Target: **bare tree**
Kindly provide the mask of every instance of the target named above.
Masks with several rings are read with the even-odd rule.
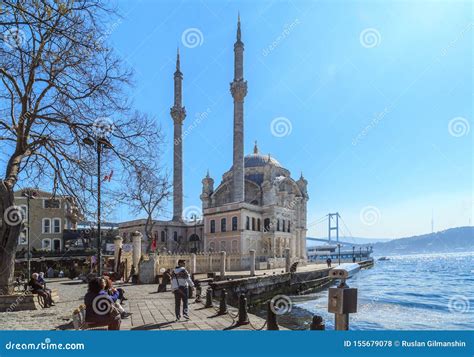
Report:
[[[22,224],[14,204],[14,190],[21,181],[29,184],[50,183],[53,194],[73,196],[85,214],[96,196],[95,176],[97,171],[96,147],[83,145],[84,139],[107,135],[114,148],[104,152],[104,165],[116,168],[132,165],[146,166],[146,161],[152,158],[151,150],[159,131],[153,120],[142,114],[132,111],[125,90],[130,85],[131,73],[107,45],[106,40],[111,30],[104,25],[109,21],[120,21],[115,10],[109,8],[100,0],[41,0],[29,1],[3,0],[1,9],[0,32],[4,35],[0,48],[0,157],[6,172],[0,178],[0,211],[2,222],[0,229],[0,290],[10,290],[14,271],[15,250]]]
[[[171,185],[167,177],[157,165],[149,166],[138,165],[132,165],[129,172],[128,183],[118,195],[120,201],[125,204],[129,205],[132,212],[137,215],[145,213],[146,217],[145,224],[145,233],[147,240],[147,251],[150,251],[153,238],[153,229],[157,220],[159,215],[163,212],[164,205],[171,195]]]

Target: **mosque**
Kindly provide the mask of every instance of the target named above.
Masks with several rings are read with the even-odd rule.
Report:
[[[256,142],[252,153],[244,156],[244,101],[247,94],[247,82],[244,78],[244,44],[242,40],[240,17],[237,26],[236,41],[234,45],[234,78],[230,85],[230,92],[233,98],[234,109],[233,122],[233,159],[231,168],[223,174],[221,182],[216,185],[214,179],[208,174],[202,179],[202,192],[200,196],[202,203],[202,216],[199,221],[190,222],[183,219],[183,151],[182,128],[186,115],[182,95],[182,85],[183,75],[181,71],[179,53],[176,62],[176,70],[174,74],[174,104],[171,108],[171,114],[174,124],[173,179],[173,218],[169,221],[156,221],[154,236],[158,250],[175,252],[220,251],[245,255],[254,249],[259,260],[274,257],[282,257],[286,248],[290,249],[291,257],[295,260],[306,261],[307,207],[308,196],[307,189],[307,182],[302,175],[298,180],[293,179],[289,170],[285,168],[273,156],[261,154]],[[120,232],[125,238],[133,231],[143,229],[145,219],[120,223]]]

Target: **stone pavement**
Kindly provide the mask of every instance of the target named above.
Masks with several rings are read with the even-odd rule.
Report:
[[[144,285],[116,284],[117,287],[123,287],[129,300],[125,302],[124,307],[127,311],[132,312],[132,316],[127,319],[122,320],[122,330],[215,330],[234,329],[233,322],[238,310],[229,306],[229,314],[221,316],[216,316],[216,311],[218,304],[214,302],[215,308],[204,308],[203,303],[194,303],[194,299],[190,299],[189,321],[175,322],[174,309],[174,297],[171,292],[161,293],[156,293],[157,285]],[[48,283],[48,288],[55,288],[59,290],[60,301],[53,307],[41,310],[27,311],[0,312],[0,330],[39,330],[72,329],[71,319],[73,310],[83,303],[83,298],[87,289],[87,284],[67,279],[59,279]],[[246,325],[234,328],[240,330],[249,330],[261,328],[266,321],[256,316],[249,314],[251,325]]]

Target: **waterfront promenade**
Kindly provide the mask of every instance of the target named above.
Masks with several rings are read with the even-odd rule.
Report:
[[[204,308],[204,303],[194,303],[194,299],[190,299],[190,321],[175,322],[174,309],[174,297],[171,292],[161,293],[156,293],[157,285],[153,284],[145,285],[117,284],[116,287],[123,287],[129,300],[125,302],[124,306],[127,311],[132,312],[132,316],[122,321],[122,330],[218,330],[233,329],[234,318],[237,314],[237,309],[228,306],[229,314],[221,316],[215,316],[218,303],[214,302],[215,308]],[[48,288],[55,288],[59,290],[60,301],[53,307],[41,310],[25,311],[0,312],[0,324],[3,330],[44,330],[73,329],[71,322],[73,310],[83,303],[83,298],[87,289],[87,284],[77,281],[72,281],[68,279],[57,279],[48,283]],[[256,316],[249,314],[251,325],[246,325],[234,328],[238,330],[250,330],[257,329],[263,326],[266,321]]]

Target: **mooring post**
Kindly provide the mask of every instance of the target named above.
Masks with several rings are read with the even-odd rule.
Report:
[[[322,317],[318,315],[314,315],[316,316],[313,316],[312,322],[310,325],[310,330],[325,330],[325,325]]]
[[[249,319],[247,311],[247,299],[245,295],[246,294],[241,294],[239,298],[239,303],[238,320],[237,324],[240,325],[244,325],[249,324]]]
[[[252,250],[249,251],[250,255],[250,276],[255,276],[256,264],[256,251],[252,249]]]
[[[213,307],[213,303],[212,301],[213,295],[213,291],[211,287],[209,287],[206,291],[206,300],[205,307],[208,308]]]
[[[273,310],[273,304],[270,300],[267,305],[267,330],[279,330],[279,327],[277,321],[276,315]]]
[[[227,291],[224,289],[222,289],[220,299],[220,303],[219,308],[218,315],[223,315],[227,313],[227,306],[226,302],[227,298]]]
[[[291,266],[291,259],[290,250],[289,248],[285,248],[285,272],[288,273],[290,272]]]
[[[225,277],[226,267],[226,253],[225,251],[221,251],[220,254],[220,276],[221,280]]]

